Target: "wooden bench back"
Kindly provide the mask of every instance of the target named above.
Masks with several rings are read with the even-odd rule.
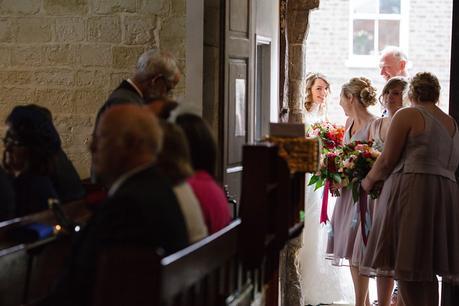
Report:
[[[122,306],[134,305],[138,306],[173,305],[201,306],[210,305],[214,306],[225,305],[225,301],[235,289],[237,269],[237,238],[241,220],[236,220],[226,227],[210,236],[182,250],[163,258],[158,253],[149,248],[130,246],[112,246],[103,250],[99,256],[98,267],[94,296],[95,306],[117,305]]]
[[[62,272],[66,256],[70,250],[71,242],[70,237],[61,235],[54,235],[42,240],[25,243],[14,239],[12,234],[19,228],[31,223],[40,223],[52,226],[56,225],[57,221],[52,211],[47,210],[41,212],[5,221],[0,223],[0,269],[2,272],[0,275],[0,305],[5,306],[15,306],[23,303],[27,303],[46,296],[58,277]],[[62,206],[64,213],[71,219],[80,222],[84,222],[90,216],[90,212],[86,210],[86,206],[84,201],[75,201]]]

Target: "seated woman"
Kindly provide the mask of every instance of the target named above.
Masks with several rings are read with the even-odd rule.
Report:
[[[192,168],[189,159],[189,153],[185,137],[179,127],[171,123],[163,121],[161,125],[164,134],[163,141],[163,145],[157,161],[157,167],[161,175],[168,179],[171,183],[184,217],[190,243],[195,242],[207,236],[208,232],[204,220],[199,202],[190,186],[185,180],[192,175]]]
[[[55,188],[61,202],[65,203],[76,200],[81,199],[86,195],[78,173],[73,164],[60,146],[52,160],[52,170],[49,176]],[[50,124],[54,126],[52,120],[52,114],[47,108],[32,104],[25,106],[25,108],[34,109],[43,112],[47,117],[50,122]]]
[[[16,106],[6,119],[7,129],[4,141],[4,148],[3,161],[5,169],[12,178],[15,195],[15,216],[21,216],[47,209],[49,198],[58,198],[57,193],[49,176],[52,169],[52,156],[60,149],[60,140],[57,132],[52,124],[43,112],[27,106]]]
[[[206,224],[210,234],[211,234],[221,229],[230,223],[231,218],[227,199],[222,189],[216,182],[213,177],[215,175],[216,157],[217,150],[215,141],[209,127],[203,119],[198,116],[191,114],[183,114],[176,117],[176,122],[183,130],[186,136],[191,154],[192,167],[195,171],[194,175],[187,180],[200,202]]]

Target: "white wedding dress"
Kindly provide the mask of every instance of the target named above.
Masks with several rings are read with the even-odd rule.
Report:
[[[303,239],[303,244],[298,254],[299,258],[301,284],[303,300],[305,305],[329,304],[333,302],[339,302],[354,303],[354,297],[353,285],[350,270],[346,268],[333,266],[326,258],[325,252],[329,225],[320,224],[320,215],[322,203],[323,188],[314,191],[314,186],[306,186]],[[310,125],[314,123],[326,120],[325,112],[321,113],[316,103],[310,112],[305,112],[304,121],[306,125]],[[336,198],[329,195],[328,215],[331,216]],[[306,174],[306,183],[310,180],[311,174]]]

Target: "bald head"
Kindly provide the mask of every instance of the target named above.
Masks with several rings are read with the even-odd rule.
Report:
[[[157,119],[151,112],[145,111],[142,107],[130,104],[113,106],[103,113],[97,126],[91,146],[91,150],[94,168],[97,176],[100,177],[105,184],[110,186],[119,176],[137,167],[153,162],[156,158],[161,146],[162,140],[162,132]]]

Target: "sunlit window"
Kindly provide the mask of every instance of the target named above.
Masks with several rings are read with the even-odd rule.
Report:
[[[385,46],[398,46],[402,48],[406,48],[407,36],[407,9],[404,4],[405,0],[350,0],[350,39],[349,58],[348,65],[353,66],[365,66],[368,64],[374,64],[374,60]]]

